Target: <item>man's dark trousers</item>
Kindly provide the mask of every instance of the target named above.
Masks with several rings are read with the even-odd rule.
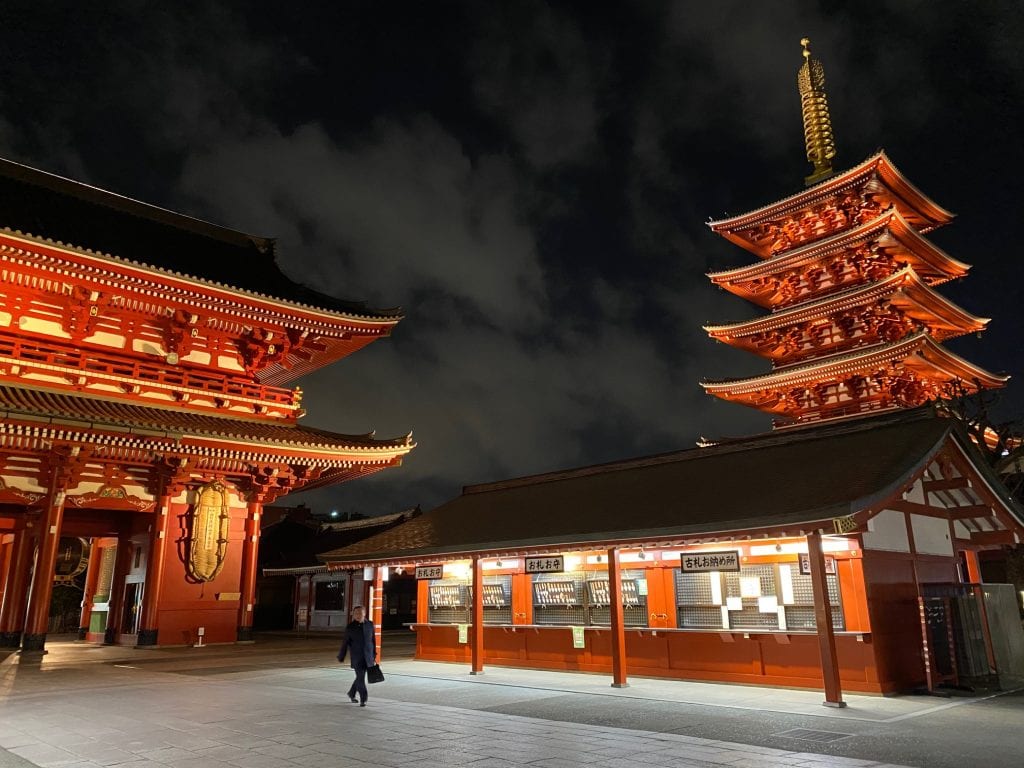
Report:
[[[367,666],[360,660],[354,662],[353,667],[356,676],[348,692],[348,697],[354,698],[358,692],[360,703],[365,703],[368,697],[368,693],[365,680],[366,676]]]

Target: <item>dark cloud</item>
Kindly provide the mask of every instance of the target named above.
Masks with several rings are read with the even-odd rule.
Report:
[[[420,445],[403,468],[311,496],[313,504],[374,513],[451,497],[462,484],[689,446],[699,437],[767,429],[767,417],[704,397],[697,381],[764,371],[761,361],[708,340],[700,324],[752,316],[760,311],[712,287],[703,274],[753,258],[710,233],[706,219],[753,208],[798,190],[806,170],[795,78],[805,34],[826,65],[841,166],[853,165],[882,145],[912,180],[961,218],[933,239],[976,267],[974,275],[943,292],[994,322],[984,339],[957,341],[956,349],[982,365],[1024,376],[1017,349],[1024,311],[1014,245],[1021,200],[1022,13],[1016,3],[944,3],[941,14],[925,3],[828,3],[669,2],[579,7],[561,3],[325,4],[261,14],[234,2],[186,4],[173,13],[154,3],[115,3],[101,11],[10,11],[8,48],[0,59],[0,146],[8,156],[278,240],[281,265],[292,277],[344,298],[405,307],[408,317],[392,336],[303,381],[311,424],[343,432],[394,435],[413,429]],[[1020,413],[1023,399],[1012,386],[1004,403],[1008,414]]]

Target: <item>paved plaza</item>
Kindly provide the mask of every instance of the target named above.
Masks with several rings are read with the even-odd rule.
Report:
[[[465,666],[415,662],[394,652],[383,664],[389,680],[372,688],[367,708],[352,705],[344,694],[352,674],[332,661],[335,639],[294,639],[200,649],[137,650],[51,642],[51,653],[35,662],[10,653],[0,664],[0,766],[162,768],[270,768],[298,766],[528,767],[737,766],[962,766],[968,754],[985,754],[986,768],[1024,765],[1024,749],[1016,735],[1024,705],[1018,695],[947,699],[928,697],[848,697],[851,706],[839,711],[821,707],[821,693],[637,679],[626,690],[611,689],[605,676],[491,668],[481,677],[468,677]],[[928,744],[931,735],[958,728],[974,734],[949,744]],[[977,739],[987,740],[987,752],[977,753]]]

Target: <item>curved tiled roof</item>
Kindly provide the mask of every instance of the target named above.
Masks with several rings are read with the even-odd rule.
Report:
[[[933,416],[931,408],[737,440],[714,446],[466,488],[460,496],[411,521],[347,547],[320,556],[333,564],[424,558],[480,552],[488,554],[624,542],[671,542],[759,529],[786,527],[795,535],[802,527],[854,513],[886,499],[928,462],[954,428],[952,420]]]
[[[707,222],[712,231],[724,233],[751,226],[777,216],[811,205],[843,189],[851,187],[876,174],[899,196],[907,201],[930,224],[921,229],[927,231],[951,221],[954,215],[934,202],[909,181],[895,166],[884,151],[880,151],[855,167],[835,174],[822,181],[795,194],[743,214]]]
[[[887,231],[923,263],[933,270],[936,276],[928,281],[933,285],[965,275],[970,270],[970,265],[952,257],[919,233],[898,211],[888,210],[873,219],[820,240],[788,250],[761,261],[735,268],[707,273],[712,282],[720,284],[752,279],[773,274],[809,263],[847,249],[856,244],[867,241]],[[918,268],[918,272],[923,274],[926,270]]]
[[[1010,376],[993,374],[970,363],[932,340],[927,331],[922,331],[894,342],[886,342],[870,345],[851,351],[821,357],[776,368],[768,373],[752,377],[701,382],[701,386],[710,392],[725,390],[733,393],[754,392],[766,387],[791,386],[835,375],[845,375],[888,363],[892,360],[904,360],[915,353],[919,353],[937,366],[941,365],[959,369],[960,375],[949,374],[950,380],[958,378],[968,381],[978,378],[988,387],[1002,386]]]
[[[387,440],[375,440],[372,434],[359,436],[345,435],[296,424],[250,421],[236,417],[200,414],[181,408],[167,408],[12,386],[0,386],[0,418],[5,422],[26,422],[34,424],[47,424],[67,430],[80,429],[159,437],[228,439],[247,447],[260,446],[319,451],[354,451],[362,453],[407,453],[413,446],[411,435]]]
[[[170,275],[242,291],[303,306],[371,320],[397,320],[402,318],[401,309],[373,309],[360,302],[339,300],[293,281],[282,272],[275,258],[273,239],[250,235],[213,224],[0,158],[0,227],[65,246],[76,246],[117,261],[162,271]]]
[[[878,298],[889,297],[901,291],[912,292],[921,296],[923,301],[930,303],[939,317],[947,323],[963,327],[963,334],[981,329],[991,320],[973,315],[935,291],[909,266],[877,281],[863,284],[816,299],[788,306],[767,315],[752,319],[730,323],[702,326],[712,335],[742,336],[774,329],[847,310]]]

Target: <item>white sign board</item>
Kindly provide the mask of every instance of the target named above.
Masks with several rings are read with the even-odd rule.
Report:
[[[711,551],[687,553],[687,552],[680,553],[681,572],[692,573],[724,571],[736,572],[740,571],[740,560],[739,551],[730,550],[728,551]]]
[[[415,570],[415,578],[418,580],[434,580],[443,578],[443,565],[439,564],[433,565],[418,565]]]
[[[554,555],[552,556],[530,557],[525,558],[525,573],[559,573],[565,571],[563,555]]]

